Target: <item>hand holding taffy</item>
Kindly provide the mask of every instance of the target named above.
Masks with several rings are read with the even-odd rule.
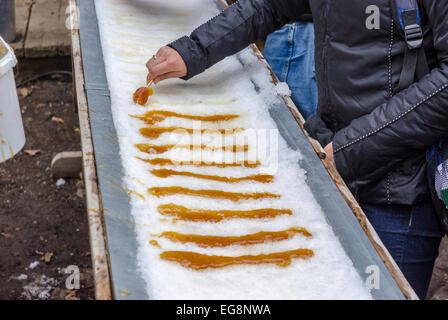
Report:
[[[149,97],[154,94],[154,90],[150,87],[153,83],[156,84],[161,81],[170,78],[182,77],[187,75],[187,68],[182,58],[177,51],[169,47],[165,46],[160,49],[147,63],[146,65],[148,69],[147,86],[137,89],[133,96],[134,103],[137,103],[143,106],[147,103]]]
[[[146,64],[148,71],[147,82],[153,81],[156,84],[165,79],[182,77],[187,75],[187,68],[185,62],[177,51],[167,46],[163,46]]]

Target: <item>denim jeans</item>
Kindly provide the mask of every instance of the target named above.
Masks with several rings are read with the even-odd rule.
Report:
[[[425,298],[431,278],[435,261],[438,255],[438,249],[443,234],[440,223],[437,216],[432,203],[430,202],[412,206],[402,205],[361,205],[367,217],[372,224],[384,244],[407,279],[421,300]]]
[[[314,114],[315,114],[318,100],[318,93],[315,75],[314,40],[314,28],[312,23],[304,22],[288,24],[281,29],[269,35],[267,39],[264,51],[264,56],[281,82],[286,82],[290,88],[292,93],[291,97],[294,102],[305,119]]]

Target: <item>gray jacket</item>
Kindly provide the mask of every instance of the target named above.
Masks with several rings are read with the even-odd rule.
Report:
[[[397,91],[406,43],[398,34],[401,30],[398,22],[394,20],[390,0],[274,0],[240,0],[217,16],[198,28],[188,37],[183,37],[170,44],[183,57],[188,69],[187,79],[193,77],[227,56],[237,52],[256,40],[263,37],[305,13],[312,11],[316,36],[316,69],[319,92],[318,114],[307,122],[306,127],[310,134],[319,140],[323,146],[333,140],[336,167],[360,203],[383,204],[391,203],[412,205],[429,199],[426,175],[426,149],[448,133],[448,0],[422,0],[426,18],[424,43],[431,70],[430,74],[401,92]],[[373,4],[380,8],[380,28],[369,30],[366,26],[366,8]]]

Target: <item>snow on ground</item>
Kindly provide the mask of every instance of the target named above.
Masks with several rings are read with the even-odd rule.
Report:
[[[19,275],[16,279],[19,280],[27,280],[28,278],[28,276],[24,274]]]
[[[146,282],[148,294],[152,299],[371,299],[370,295],[341,246],[305,182],[307,173],[299,166],[300,153],[290,149],[277,131],[277,127],[269,115],[269,107],[279,100],[278,92],[285,94],[287,88],[281,85],[276,89],[269,79],[269,73],[249,49],[216,65],[204,73],[187,82],[180,80],[168,80],[156,86],[156,93],[145,108],[133,104],[132,95],[135,89],[145,84],[146,74],[145,62],[162,46],[189,32],[219,12],[212,0],[137,0],[133,1],[97,0],[96,4],[108,79],[111,91],[113,117],[119,140],[121,156],[126,173],[127,189],[134,191],[131,202],[139,246],[138,261],[142,275]],[[191,143],[192,136],[166,133],[156,140],[145,139],[138,131],[145,124],[129,115],[141,115],[150,110],[165,110],[194,115],[239,114],[241,118],[220,124],[201,123],[202,128],[245,128],[242,138],[251,133],[254,139],[248,139],[251,155],[262,162],[262,168],[173,167],[178,170],[187,170],[198,173],[240,177],[261,172],[275,175],[274,183],[266,184],[247,182],[233,184],[183,177],[160,179],[148,173],[154,167],[137,159],[154,157],[137,150],[134,145],[138,143]],[[186,250],[211,255],[232,256],[279,252],[299,248],[312,249],[316,255],[306,260],[294,260],[288,268],[282,268],[275,265],[239,266],[199,271],[187,269],[178,264],[161,260],[159,256],[163,250]],[[285,241],[247,246],[234,246],[219,248],[201,248],[195,245],[174,243],[153,236],[168,230],[188,234],[234,236],[265,231],[277,231],[296,226],[307,228],[314,236],[309,239],[299,235]],[[263,208],[291,208],[294,215],[268,220],[228,220],[213,224],[201,222],[175,222],[162,217],[157,211],[158,205],[168,203],[175,203],[189,208],[219,210],[239,210]],[[268,199],[234,202],[227,200],[212,200],[181,195],[157,198],[147,194],[148,187],[179,186],[196,189],[212,189],[235,192],[269,192],[281,194],[281,199]],[[185,159],[191,156],[207,160],[234,160],[235,154],[231,152],[202,152],[175,149],[159,156],[163,158]],[[158,126],[176,126],[193,128],[199,124],[190,120],[167,118]],[[223,136],[205,135],[198,141],[210,145],[220,145]],[[149,245],[149,241],[156,239],[163,249]],[[267,142],[267,152],[262,148],[263,141]]]
[[[25,299],[30,300],[45,300],[49,298],[52,290],[57,287],[59,283],[56,279],[49,277],[45,275],[41,275],[36,277],[33,281],[23,286],[23,290],[22,295]]]
[[[56,185],[58,187],[64,186],[66,183],[66,181],[65,180],[61,178],[62,179],[57,180]]]

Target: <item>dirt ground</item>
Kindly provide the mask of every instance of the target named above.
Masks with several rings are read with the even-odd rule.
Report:
[[[80,179],[67,180],[64,186],[56,186],[57,180],[51,177],[50,166],[52,157],[60,152],[81,150],[77,115],[74,114],[72,84],[69,76],[55,76],[45,80],[33,82],[18,91],[27,138],[25,149],[13,159],[0,165],[0,299],[93,299],[94,295],[83,184]],[[448,299],[448,240],[444,238],[428,295],[428,299]],[[80,269],[81,286],[80,290],[70,290],[66,288],[66,280],[69,275],[64,272],[67,267],[74,265]]]
[[[80,151],[80,141],[77,114],[74,114],[72,84],[70,76],[54,76],[42,81],[36,81],[19,90],[19,96],[27,140],[25,147],[14,159],[0,165],[0,299],[55,299],[62,300],[93,299],[94,295],[83,184],[80,178],[67,180],[64,185],[56,186],[57,180],[52,178],[50,168],[52,157],[63,151]],[[79,267],[81,288],[77,290],[67,290],[65,281],[70,275],[65,268],[73,265]]]

